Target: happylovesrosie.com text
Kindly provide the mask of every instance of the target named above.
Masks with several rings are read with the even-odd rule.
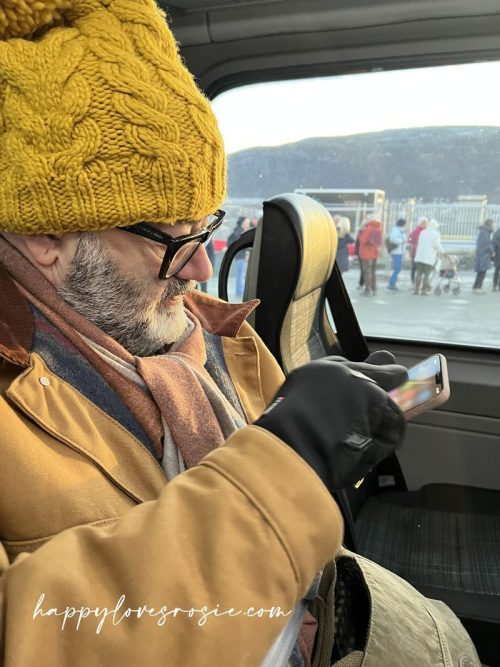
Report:
[[[63,608],[51,607],[43,608],[46,593],[42,593],[36,603],[33,614],[33,620],[46,617],[61,617],[61,631],[70,625],[79,630],[83,622],[98,621],[95,632],[99,634],[108,620],[114,627],[129,619],[154,618],[159,627],[164,626],[169,620],[184,616],[193,619],[198,626],[204,626],[209,618],[245,616],[249,618],[277,618],[289,616],[293,610],[285,611],[278,606],[269,608],[255,607],[250,607],[244,610],[231,608],[222,610],[218,604],[213,607],[206,606],[186,608],[162,606],[158,608],[142,605],[138,607],[129,607],[125,605],[126,599],[125,594],[119,597],[114,607],[67,607]],[[67,624],[69,620],[73,620],[71,624]]]

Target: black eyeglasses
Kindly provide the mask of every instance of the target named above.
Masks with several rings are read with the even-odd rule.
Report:
[[[118,228],[167,246],[159,272],[158,279],[164,280],[175,276],[180,272],[193,256],[201,245],[207,243],[221,224],[226,214],[224,210],[219,210],[208,216],[208,224],[204,229],[193,234],[179,236],[175,237],[163,232],[156,227],[146,222],[141,222],[131,226]]]

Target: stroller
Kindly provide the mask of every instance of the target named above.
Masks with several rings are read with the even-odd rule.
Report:
[[[434,294],[438,296],[444,293],[450,292],[455,296],[460,294],[461,288],[461,280],[458,271],[458,258],[456,255],[444,254],[441,258],[440,266],[436,269],[434,284]]]

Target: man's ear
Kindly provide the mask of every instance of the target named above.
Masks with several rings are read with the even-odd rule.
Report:
[[[68,271],[75,254],[80,236],[80,232],[70,232],[62,235],[48,234],[43,234],[30,236],[10,233],[5,233],[1,235],[33,264],[45,278],[55,286],[62,284]]]
[[[40,268],[50,268],[57,260],[61,253],[63,241],[62,235],[45,235],[43,234],[30,236],[11,233],[3,233],[2,236],[28,259],[34,264]]]
[[[42,235],[27,236],[23,237],[24,245],[35,262],[42,267],[49,268],[59,259],[62,249],[62,235],[50,235],[40,234]]]

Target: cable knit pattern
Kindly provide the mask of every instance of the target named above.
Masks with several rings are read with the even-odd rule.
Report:
[[[99,230],[144,221],[170,223],[186,219],[197,220],[216,210],[223,200],[225,188],[225,156],[221,136],[207,99],[201,94],[180,58],[177,46],[163,13],[152,0],[4,0],[0,13],[0,101],[0,230],[28,234]]]
[[[0,7],[0,38],[4,39],[14,37],[29,37],[32,33],[46,25],[50,25],[60,20],[63,10],[71,8],[71,0],[2,0],[2,4]]]

